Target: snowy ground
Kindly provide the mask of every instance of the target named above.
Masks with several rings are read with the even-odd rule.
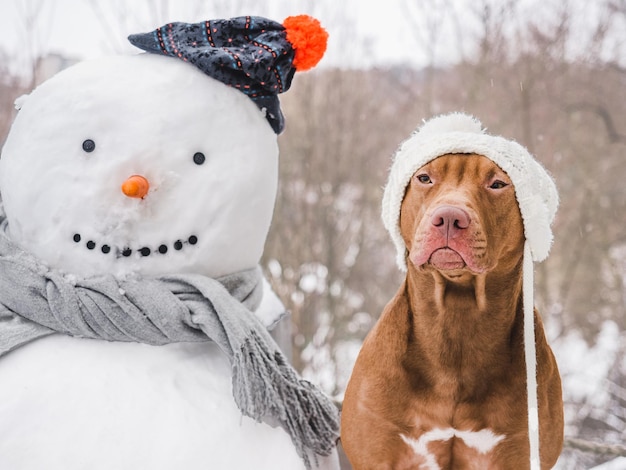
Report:
[[[594,344],[589,346],[578,331],[571,331],[551,342],[558,362],[562,378],[565,409],[565,436],[589,438],[590,432],[594,441],[610,444],[623,444],[625,411],[616,400],[616,395],[619,391],[619,386],[613,382],[615,374],[623,375],[626,370],[625,345],[625,335],[613,321],[606,321],[602,326]],[[564,453],[555,469],[568,470],[575,468],[589,468],[593,470],[626,470],[626,458],[622,457],[610,460],[600,465],[580,467],[580,462],[574,466],[573,456]],[[584,427],[583,423],[592,421],[604,423],[606,430],[603,437],[601,431],[594,431]],[[584,457],[591,459],[593,455],[588,454]]]
[[[626,469],[626,457],[619,457],[603,464],[594,467],[589,470],[622,470]]]

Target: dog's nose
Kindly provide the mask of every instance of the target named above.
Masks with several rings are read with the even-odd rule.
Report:
[[[467,229],[470,223],[470,217],[466,211],[458,207],[447,205],[442,205],[435,210],[432,215],[431,220],[432,225],[438,228],[446,238],[451,238],[460,231]]]

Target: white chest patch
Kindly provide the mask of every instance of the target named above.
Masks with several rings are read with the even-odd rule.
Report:
[[[428,444],[434,441],[447,441],[455,437],[463,440],[466,446],[474,449],[481,454],[485,454],[490,451],[501,441],[506,437],[503,435],[496,435],[489,429],[483,429],[479,431],[462,431],[451,428],[445,429],[433,429],[423,434],[417,439],[412,438],[401,434],[400,436],[404,441],[408,445],[414,450],[414,452],[424,458],[424,463],[419,467],[425,470],[440,470],[440,467],[436,460],[436,456],[429,451]]]

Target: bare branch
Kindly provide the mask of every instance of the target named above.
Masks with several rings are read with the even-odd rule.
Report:
[[[615,444],[604,444],[577,438],[566,437],[564,441],[564,447],[590,453],[607,456],[621,456],[626,457],[626,446]]]
[[[585,111],[595,114],[601,119],[604,125],[611,143],[626,142],[626,135],[621,134],[618,132],[611,114],[604,106],[585,102],[571,104],[565,110],[570,113],[574,112]]]

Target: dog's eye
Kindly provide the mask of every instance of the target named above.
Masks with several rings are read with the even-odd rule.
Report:
[[[425,184],[429,184],[433,182],[427,174],[419,174],[421,175],[417,175],[416,178],[420,183]]]
[[[508,184],[500,180],[496,180],[488,187],[491,189],[501,189],[507,186],[508,186]]]

